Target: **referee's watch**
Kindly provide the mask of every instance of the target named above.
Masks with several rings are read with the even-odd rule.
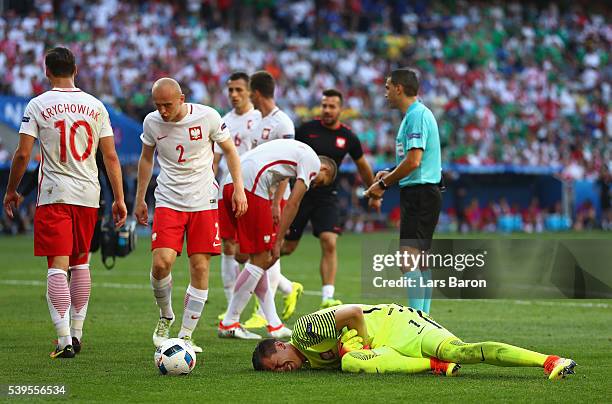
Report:
[[[388,186],[387,186],[382,178],[381,178],[377,183],[379,187],[383,190],[387,190]]]

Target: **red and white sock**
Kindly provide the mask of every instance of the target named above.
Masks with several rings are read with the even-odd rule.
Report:
[[[245,266],[244,270],[237,277],[233,295],[224,319],[223,318],[222,325],[227,326],[231,325],[239,321],[240,316],[260,280],[264,273],[263,269],[254,265],[249,262]]]
[[[235,255],[229,255],[221,254],[221,274],[223,285],[224,291],[228,304],[231,300],[233,293],[235,283],[240,271],[239,263],[235,259]]]
[[[190,284],[187,289],[184,301],[184,311],[181,329],[180,330],[178,336],[180,339],[188,335],[190,338],[200,318],[208,297],[208,290],[197,289]]]
[[[80,341],[82,338],[82,334],[83,324],[86,316],[91,289],[91,281],[89,264],[83,264],[70,267],[70,280],[69,287],[71,299],[71,308],[70,312],[71,326],[71,336],[75,337]]]
[[[174,314],[172,308],[171,302],[172,284],[172,275],[170,274],[166,277],[159,280],[154,278],[151,272],[150,277],[151,283],[156,301],[158,306],[160,310],[160,316],[169,319],[174,319]]]
[[[266,271],[261,278],[254,291],[254,292],[259,300],[261,308],[267,321],[269,326],[273,328],[276,328],[282,324],[275,307],[274,297]]]
[[[70,332],[69,314],[71,303],[71,298],[67,278],[67,272],[61,269],[53,268],[49,268],[47,276],[47,300],[50,313],[58,335],[58,345],[62,348],[72,344]]]

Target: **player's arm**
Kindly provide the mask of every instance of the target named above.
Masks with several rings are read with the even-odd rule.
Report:
[[[146,193],[152,175],[153,165],[153,160],[155,147],[143,143],[140,158],[138,164],[137,187],[134,215],[136,216],[138,222],[143,225],[148,225],[148,208],[145,201]]]
[[[374,180],[374,175],[371,167],[364,155],[362,155],[359,159],[355,160],[356,167],[362,180],[363,180],[367,187],[369,187],[373,184]]]
[[[5,211],[10,218],[14,218],[13,207],[17,208],[21,202],[19,193],[16,190],[27,168],[30,158],[34,143],[36,139],[28,134],[21,133],[19,143],[13,157],[7,188],[3,203]]]
[[[281,181],[278,186],[273,197],[272,208],[272,214],[274,225],[278,225],[280,221],[281,210],[280,205],[284,195],[286,189],[289,183],[289,179],[284,179],[286,180]]]
[[[115,147],[114,138],[113,136],[100,137],[99,148],[102,154],[108,180],[109,180],[114,196],[114,201],[112,206],[112,210],[115,226],[119,227],[124,225],[127,217],[127,209],[124,200],[124,195],[121,166]]]
[[[236,148],[232,139],[229,138],[219,143],[217,143],[221,148],[227,160],[228,169],[232,178],[234,186],[234,191],[232,199],[232,207],[236,217],[239,217],[246,213],[248,207],[246,197],[244,190],[244,185],[241,170],[240,160]]]
[[[336,330],[340,332],[345,327],[350,330],[352,329],[357,331],[358,335],[362,337],[367,342],[369,339],[363,311],[361,307],[357,305],[349,305],[340,308],[335,311]]]
[[[213,172],[215,177],[217,176],[219,168],[219,164],[221,160],[222,156],[222,154],[214,152],[213,163]]]
[[[276,241],[272,253],[273,262],[280,257],[280,252],[282,241],[284,240],[284,236],[287,232],[297,213],[301,202],[307,190],[307,186],[301,178],[298,178],[295,182],[288,200],[282,213],[279,224]]]
[[[387,187],[391,186],[398,182],[403,178],[407,176],[420,166],[423,154],[423,149],[419,148],[411,148],[407,155],[397,167],[389,173],[385,175],[381,178],[385,185]],[[366,192],[366,196],[376,198],[381,198],[385,190],[376,181]]]

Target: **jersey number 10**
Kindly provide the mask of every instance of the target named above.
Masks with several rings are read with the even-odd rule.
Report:
[[[89,157],[92,151],[93,143],[93,137],[92,130],[88,122],[83,120],[75,121],[70,128],[70,132],[69,141],[71,154],[76,161],[84,161]],[[54,127],[60,130],[60,161],[64,164],[67,160],[67,153],[66,124],[64,120],[54,122]],[[87,136],[87,146],[84,152],[81,155],[77,150],[75,140],[77,134],[77,130],[82,126],[86,130]]]

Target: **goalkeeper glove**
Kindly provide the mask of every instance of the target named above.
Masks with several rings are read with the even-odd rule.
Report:
[[[364,341],[362,337],[358,335],[357,330],[352,329],[342,334],[340,341],[339,356],[342,358],[346,353],[357,350],[365,349],[369,349],[369,346],[364,346],[363,343]]]

